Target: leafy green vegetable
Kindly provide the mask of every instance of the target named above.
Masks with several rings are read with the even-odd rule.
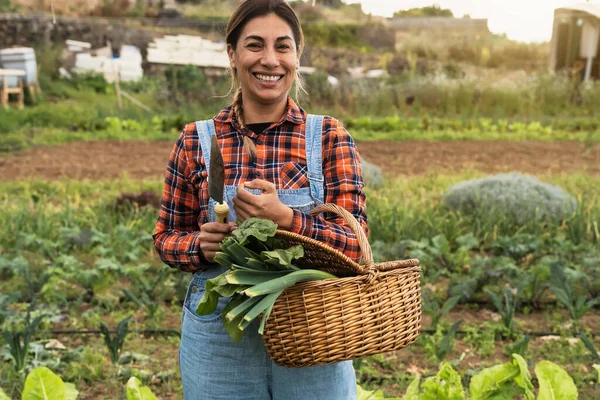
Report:
[[[141,381],[136,377],[130,377],[127,383],[126,388],[127,400],[157,400],[157,398],[152,392],[150,388],[142,385]]]
[[[417,375],[413,380],[408,387],[405,395],[402,400],[418,400],[419,398],[419,391],[420,375]]]
[[[227,268],[226,272],[216,277],[207,280],[204,293],[195,312],[200,315],[209,315],[216,311],[220,297],[230,298],[222,313],[222,319],[224,326],[234,341],[238,342],[242,340],[244,331],[260,314],[264,315],[257,331],[261,334],[275,302],[285,289],[299,282],[331,278],[336,277],[326,272],[306,269],[302,270],[292,263],[304,256],[304,248],[300,245],[285,249],[277,247],[281,242],[274,237],[278,226],[274,222],[255,218],[250,218],[242,223],[232,234],[221,243],[221,251],[215,255],[216,262]]]
[[[556,364],[546,360],[543,360],[538,363],[535,368],[535,373],[539,382],[540,389],[538,396],[538,400],[576,400],[578,397],[578,392],[573,380],[564,369]]]
[[[505,383],[518,376],[519,372],[519,368],[512,364],[499,364],[483,370],[472,378],[470,384],[470,393],[473,400],[481,400],[488,399],[490,395],[496,395],[503,391]]]
[[[65,384],[60,377],[55,374],[49,369],[45,367],[37,367],[29,373],[26,379],[22,395],[22,400],[73,400],[77,398],[78,393],[73,384]]]
[[[452,367],[448,362],[443,362],[439,371],[435,376],[427,378],[422,384],[422,392],[418,400],[465,400],[465,393],[462,385],[460,376]]]
[[[238,228],[232,232],[232,236],[239,244],[243,245],[253,237],[262,242],[266,242],[275,235],[278,226],[272,221],[253,217],[246,220],[238,226]]]
[[[535,400],[534,387],[531,381],[531,375],[528,369],[527,362],[518,354],[512,354],[513,361],[513,365],[518,366],[519,370],[519,375],[515,379],[516,383],[525,391],[526,400]]]

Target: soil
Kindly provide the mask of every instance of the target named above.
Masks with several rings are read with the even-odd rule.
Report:
[[[420,175],[434,172],[450,174],[467,170],[494,173],[517,171],[530,174],[584,173],[600,177],[600,144],[590,148],[579,142],[473,141],[439,142],[411,141],[405,142],[361,142],[356,145],[362,157],[380,167],[386,175]],[[46,179],[53,180],[62,178],[96,180],[117,179],[124,175],[134,179],[162,179],[169,155],[174,143],[162,141],[149,142],[143,141],[90,141],[71,143],[59,146],[39,147],[0,158],[0,180]]]

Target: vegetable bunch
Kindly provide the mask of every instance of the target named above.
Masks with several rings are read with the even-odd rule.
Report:
[[[258,331],[261,334],[275,302],[285,289],[299,282],[336,278],[334,275],[319,270],[301,269],[293,264],[294,260],[300,259],[304,254],[303,246],[298,245],[282,250],[282,242],[274,237],[278,226],[268,219],[248,218],[221,243],[221,251],[216,254],[215,261],[229,270],[214,278],[207,280],[204,294],[196,310],[198,315],[207,315],[215,312],[220,297],[231,298],[221,314],[224,326],[234,341],[238,342],[242,340],[244,331],[254,319],[263,314]]]

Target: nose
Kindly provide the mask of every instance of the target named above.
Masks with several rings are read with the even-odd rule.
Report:
[[[265,47],[263,53],[263,55],[261,59],[261,64],[269,68],[273,68],[278,66],[279,65],[279,61],[277,53],[275,49],[267,47]]]

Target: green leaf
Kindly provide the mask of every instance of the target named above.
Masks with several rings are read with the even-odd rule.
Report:
[[[590,352],[595,362],[599,362],[600,364],[600,356],[592,341],[585,333],[581,332],[577,335],[587,348]]]
[[[370,391],[364,390],[361,386],[357,384],[357,395],[356,400],[383,400],[385,399],[382,391],[380,390],[374,391]]]
[[[76,400],[78,396],[79,393],[73,383],[66,382],[65,385],[66,392],[65,396],[65,400]]]
[[[441,250],[439,251],[443,254],[451,253],[450,243],[444,234],[440,234],[436,236],[431,240],[435,248]]]
[[[472,232],[468,233],[468,234],[457,237],[455,241],[461,247],[465,248],[466,250],[470,250],[474,249],[478,247],[480,243],[480,241]]]
[[[421,376],[417,375],[413,380],[408,387],[404,396],[402,400],[418,400],[419,396],[419,385]]]
[[[228,284],[222,273],[221,275],[207,280],[205,286],[205,291],[197,307],[196,312],[199,315],[209,315],[215,312],[218,304],[219,295],[214,289],[214,287],[223,284]]]
[[[232,232],[232,236],[238,243],[243,245],[250,237],[254,237],[264,243],[269,237],[273,237],[275,234],[278,226],[272,221],[253,217],[246,220],[241,224]]]
[[[247,297],[239,294],[234,296],[224,308],[222,312],[221,320],[225,328],[234,342],[239,343],[243,338],[244,331],[239,326],[240,322],[242,321],[245,314],[242,312],[234,318],[230,320],[225,316],[232,310],[236,308],[245,301],[246,298]]]
[[[128,381],[126,385],[126,390],[127,400],[157,400],[157,398],[152,392],[150,388],[146,386],[142,386],[141,381],[136,377],[132,376]]]
[[[481,400],[488,399],[490,395],[496,394],[500,392],[504,383],[513,379],[519,374],[519,368],[512,364],[500,364],[482,370],[477,375],[473,376],[470,382],[470,393],[472,397],[472,400]]]
[[[513,361],[513,365],[518,366],[519,370],[519,375],[515,379],[516,383],[522,388],[524,389],[525,393],[526,400],[535,400],[534,387],[531,381],[531,375],[528,369],[527,363],[521,355],[517,354],[512,354]]]
[[[66,390],[65,385],[61,378],[55,374],[49,369],[45,367],[37,367],[29,373],[26,379],[22,395],[22,400],[61,400],[66,399]]]
[[[10,400],[10,399],[2,389],[0,387],[0,400]]]
[[[244,315],[243,320],[249,322],[253,320],[270,307],[274,304],[277,299],[283,292],[283,289],[275,292],[262,296],[261,300],[255,305]]]
[[[452,367],[448,362],[443,362],[439,371],[435,376],[427,378],[422,385],[422,392],[418,400],[465,400],[465,393],[462,385],[460,376]]]
[[[462,297],[458,296],[453,296],[444,302],[440,314],[442,316],[446,315],[450,310],[454,308],[460,299]]]
[[[222,315],[228,320],[231,321],[241,315],[243,319],[243,316],[247,311],[261,300],[263,296],[258,296],[250,298],[244,295],[237,296],[229,302],[228,306],[232,305],[231,306],[226,312],[225,308]]]
[[[538,363],[535,368],[535,373],[539,383],[539,387],[538,400],[576,400],[578,397],[578,392],[573,380],[564,369],[556,364],[546,360],[543,360]]]
[[[298,259],[304,256],[304,250],[302,245],[298,245],[285,249],[277,249],[270,251],[263,251],[260,256],[267,262],[272,265],[274,264],[287,269],[297,268],[292,264],[293,260]]]
[[[230,271],[226,276],[227,282],[231,284],[238,285],[256,285],[267,281],[276,278],[283,276],[289,273],[289,270],[285,271],[243,271],[238,270],[234,271]]]
[[[486,289],[486,293],[487,293],[498,312],[502,313],[504,309],[503,305],[500,299],[495,293],[488,289]]]
[[[595,368],[597,370],[598,374],[598,383],[600,383],[600,364],[593,364],[593,368]]]

